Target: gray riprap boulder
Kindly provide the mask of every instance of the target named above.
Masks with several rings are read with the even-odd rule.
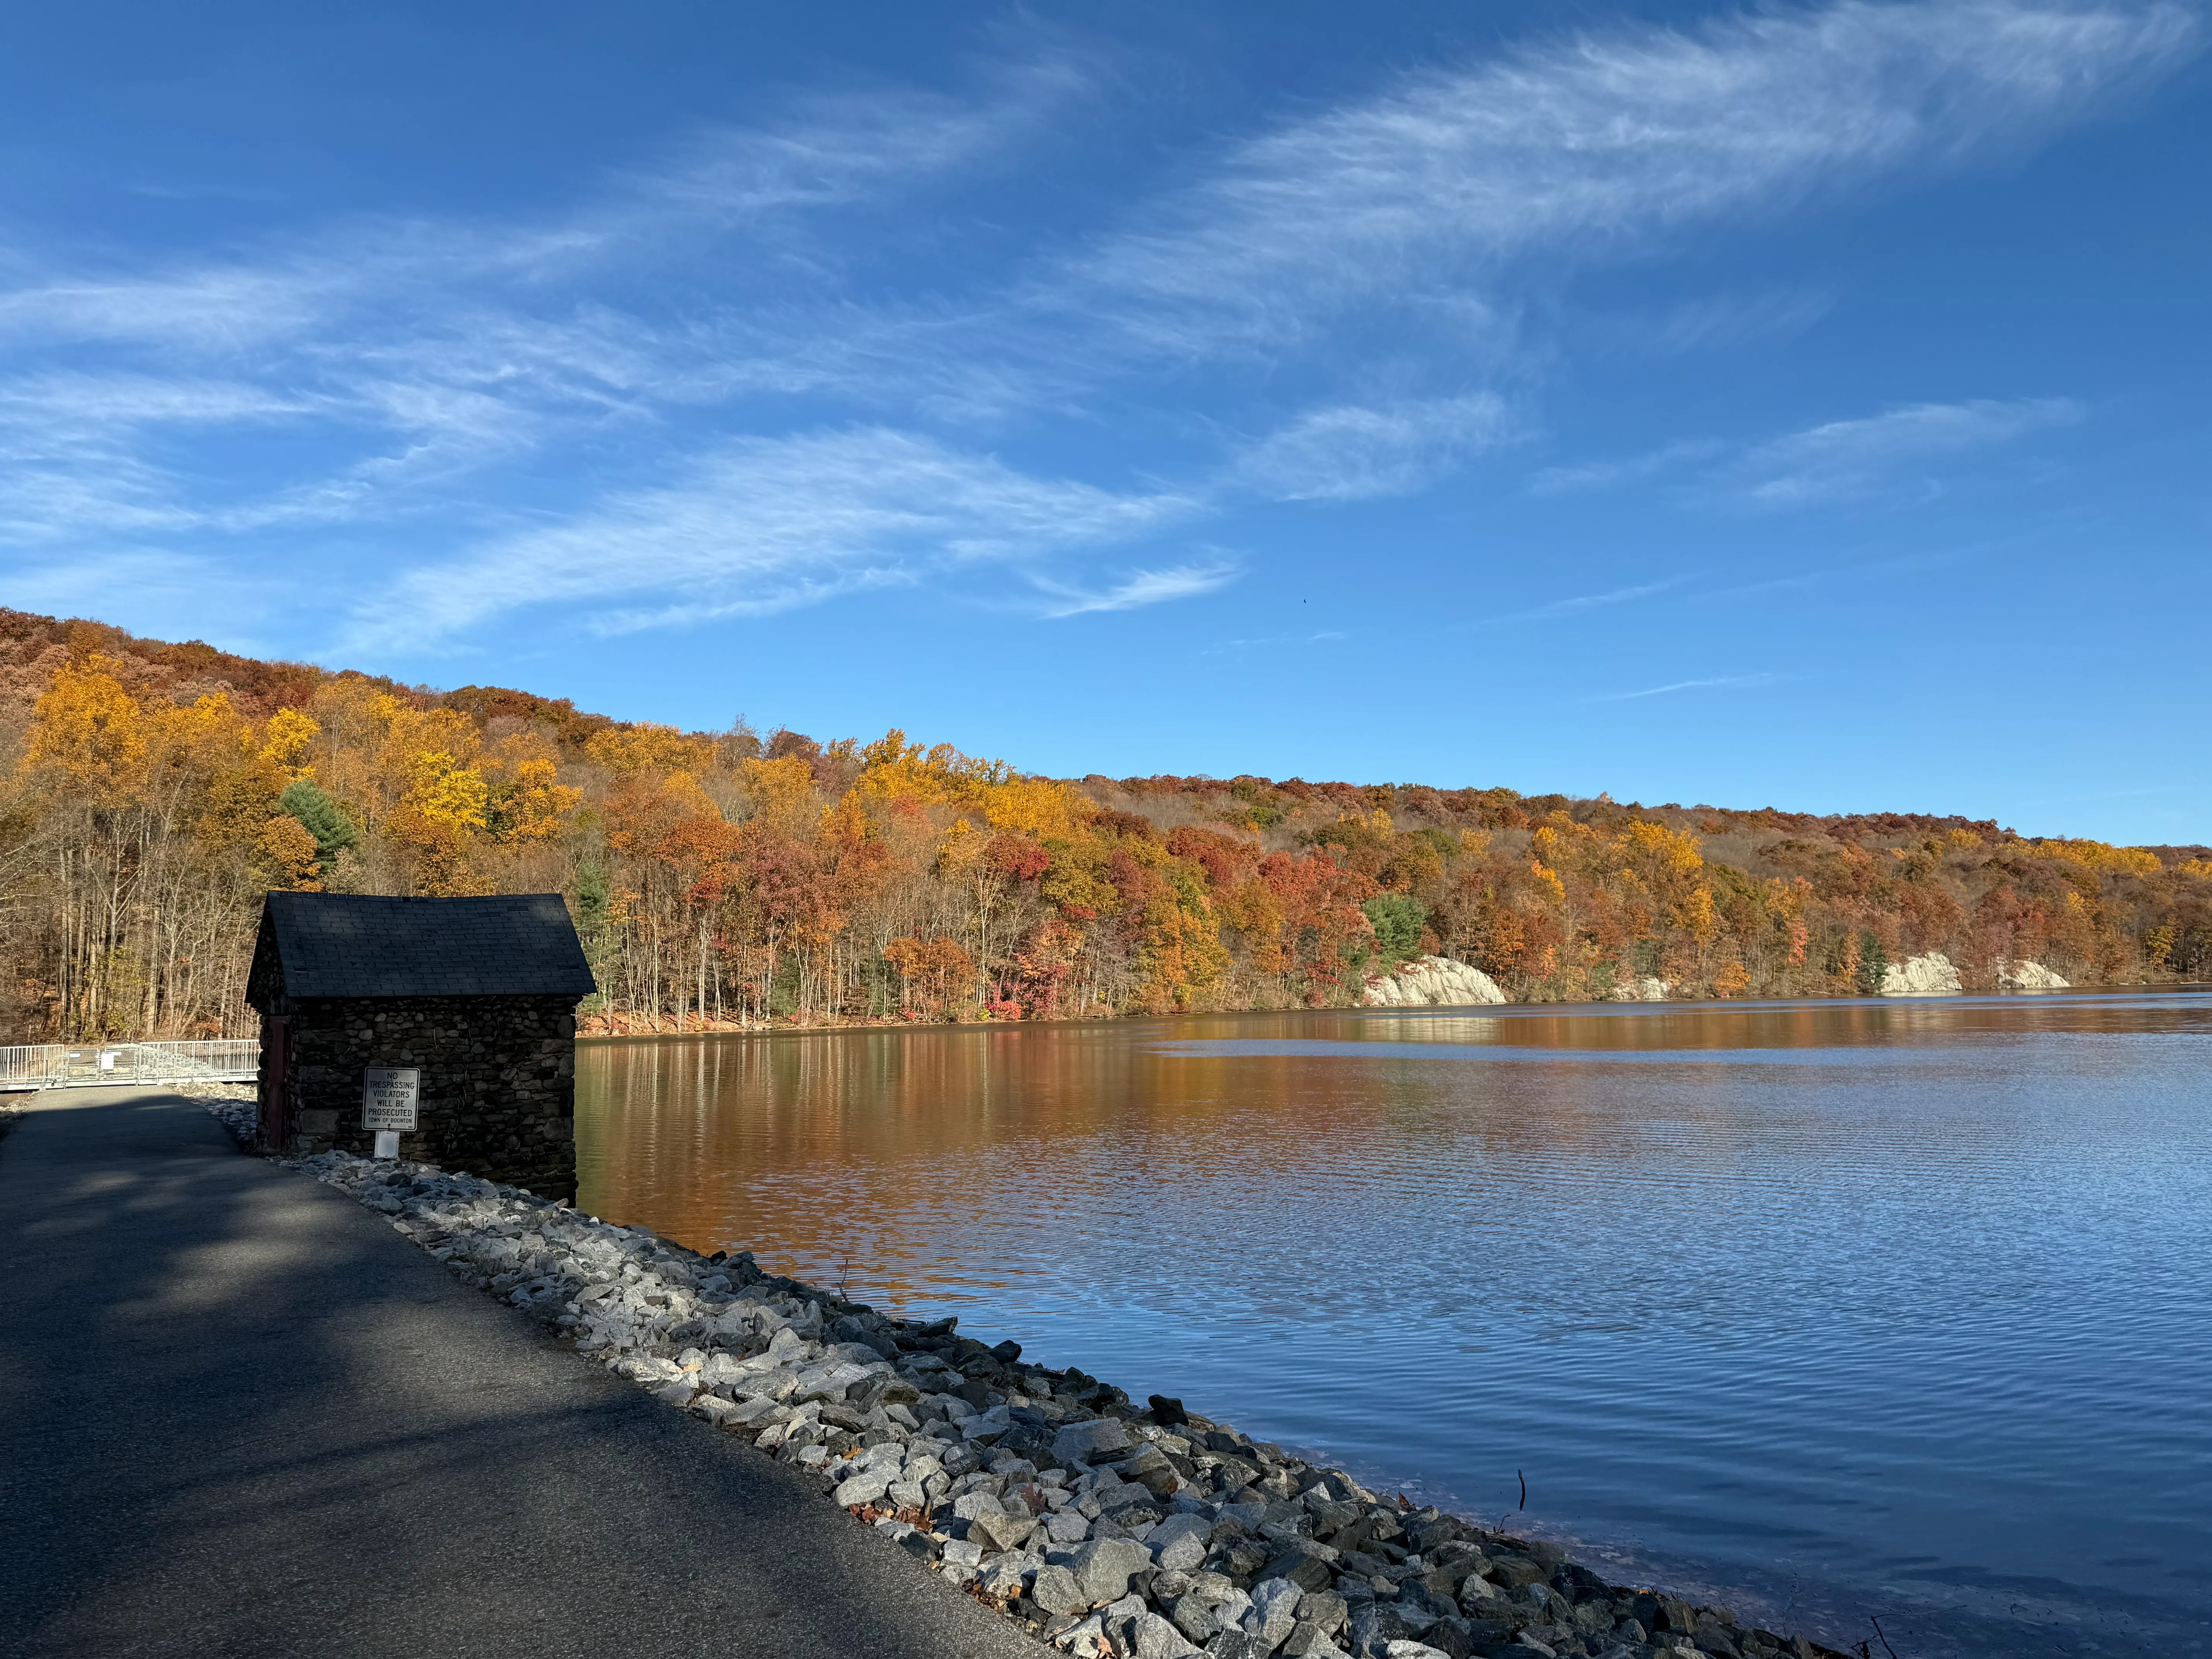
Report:
[[[1304,1591],[1322,1591],[1332,1588],[1335,1576],[1333,1564],[1339,1553],[1335,1550],[1307,1539],[1295,1538],[1287,1543],[1255,1575],[1258,1580],[1288,1579]]]
[[[1261,1644],[1258,1638],[1239,1629],[1231,1628],[1220,1632],[1207,1642],[1203,1651],[1213,1659],[1268,1659],[1269,1650]]]
[[[1149,1504],[1154,1501],[1154,1495],[1144,1486],[1109,1479],[1101,1482],[1091,1496],[1103,1513],[1109,1514],[1140,1504]]]
[[[701,1367],[700,1376],[703,1385],[710,1387],[732,1381],[745,1373],[742,1363],[729,1354],[717,1352],[706,1357]]]
[[[1198,1650],[1169,1620],[1148,1611],[1134,1618],[1127,1636],[1134,1659],[1176,1659]]]
[[[841,1399],[852,1386],[866,1379],[872,1374],[868,1367],[841,1362],[817,1364],[799,1372],[794,1395],[800,1403],[817,1399]]]
[[[1240,1624],[1248,1632],[1257,1635],[1270,1650],[1285,1640],[1296,1621],[1295,1610],[1306,1590],[1285,1578],[1271,1578],[1256,1584],[1251,1593],[1253,1605]]]
[[[1157,1565],[1164,1571],[1191,1571],[1202,1563],[1209,1551],[1209,1539],[1213,1523],[1203,1515],[1179,1514],[1167,1517],[1151,1528],[1141,1540],[1152,1550]]]
[[[1513,1640],[1513,1624],[1504,1620],[1466,1620],[1469,1649],[1474,1652],[1492,1652]]]
[[[1460,1605],[1472,1614],[1480,1616],[1500,1604],[1502,1598],[1499,1588],[1476,1573],[1469,1573],[1457,1586],[1456,1594]]]
[[[1054,1512],[1045,1522],[1048,1535],[1054,1543],[1063,1547],[1079,1544],[1088,1537],[1091,1524],[1076,1510],[1072,1508]]]
[[[1066,1564],[1091,1606],[1111,1602],[1127,1594],[1130,1577],[1152,1565],[1151,1553],[1135,1541],[1124,1539],[1101,1539],[1088,1542],[1077,1550]]]
[[[1055,1616],[1070,1615],[1086,1610],[1091,1605],[1074,1574],[1065,1565],[1047,1565],[1038,1570],[1030,1592],[1030,1599],[1047,1613]]]
[[[1004,1437],[1012,1425],[1008,1407],[1001,1403],[965,1421],[962,1425],[963,1432],[969,1442],[975,1444],[988,1444]]]
[[[1473,1637],[1474,1627],[1470,1621],[1454,1616],[1439,1617],[1421,1633],[1420,1640],[1447,1656],[1447,1659],[1475,1659],[1475,1655],[1488,1653],[1488,1648],[1477,1646]]]
[[[1004,1597],[1021,1594],[1033,1563],[1025,1556],[1002,1556],[986,1564],[979,1575],[978,1584],[988,1595]]]
[[[1065,1463],[1077,1465],[1121,1455],[1133,1443],[1123,1423],[1118,1419],[1109,1417],[1065,1424],[1054,1437],[1051,1448],[1054,1457]]]
[[[1350,1617],[1350,1632],[1355,1654],[1381,1653],[1390,1642],[1415,1638],[1419,1632],[1404,1616],[1396,1602],[1386,1601],[1352,1604]],[[1433,1620],[1423,1615],[1420,1621],[1422,1628]]]
[[[1304,1593],[1297,1605],[1296,1614],[1299,1620],[1314,1624],[1326,1633],[1333,1633],[1344,1626],[1349,1617],[1348,1606],[1345,1599],[1332,1590]]]
[[[1517,1591],[1547,1579],[1550,1569],[1529,1556],[1510,1553],[1492,1556],[1486,1562],[1486,1576],[1509,1591]]]
[[[1342,1653],[1330,1636],[1317,1625],[1301,1619],[1295,1622],[1290,1634],[1278,1651],[1290,1659],[1326,1659],[1327,1656]]]
[[[741,1396],[763,1398],[780,1402],[787,1399],[799,1385],[799,1372],[793,1369],[781,1367],[763,1372],[757,1372],[736,1378],[728,1385]]]
[[[846,1508],[872,1504],[887,1494],[892,1481],[888,1472],[877,1468],[849,1476],[836,1488],[833,1497],[836,1504]]]
[[[957,1519],[971,1522],[983,1516],[1005,1513],[1005,1507],[997,1495],[985,1491],[971,1491],[962,1494],[954,1500],[952,1507],[954,1516]]]
[[[1194,1592],[1187,1592],[1168,1603],[1167,1611],[1173,1622],[1194,1642],[1205,1642],[1225,1626],[1226,1622],[1219,1613],[1220,1603],[1216,1599]]]
[[[1024,1509],[1017,1512],[980,1516],[969,1522],[969,1536],[981,1540],[992,1550],[1008,1551],[1019,1547],[1036,1528],[1036,1520]]]
[[[1145,1486],[1157,1498],[1168,1498],[1181,1487],[1182,1482],[1169,1459],[1158,1448],[1147,1444],[1133,1455],[1113,1467],[1125,1482],[1133,1481]]]
[[[1396,1639],[1388,1643],[1382,1650],[1386,1659],[1451,1659],[1440,1650],[1419,1641],[1409,1639]]]

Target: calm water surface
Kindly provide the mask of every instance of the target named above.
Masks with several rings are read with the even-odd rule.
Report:
[[[1899,1654],[2212,1653],[2212,995],[2180,994],[1897,1002],[1304,1013],[596,1043],[580,1057],[579,1134],[585,1206],[702,1248],[750,1247],[763,1263],[901,1312],[958,1312],[963,1331],[1107,1376],[1139,1398],[1155,1389],[1410,1495],[1573,1542],[1585,1559],[1854,1647],[1881,1625]]]

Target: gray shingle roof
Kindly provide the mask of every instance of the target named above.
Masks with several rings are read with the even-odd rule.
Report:
[[[254,979],[260,982],[270,968],[288,996],[371,998],[566,994],[586,996],[597,986],[561,896],[553,894],[436,898],[406,898],[273,890],[267,895]],[[256,1005],[278,987],[257,982]]]

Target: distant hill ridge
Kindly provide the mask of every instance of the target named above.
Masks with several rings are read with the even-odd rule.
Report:
[[[1185,776],[1049,780],[890,733],[872,742],[625,723],[507,687],[433,688],[137,637],[106,624],[0,610],[0,897],[15,923],[0,940],[0,1031],[74,1035],[234,1029],[243,1020],[238,966],[258,894],[272,885],[404,893],[557,890],[568,896],[599,972],[592,1018],[605,1030],[878,1018],[1015,1018],[1358,1002],[1375,975],[1430,954],[1478,968],[1515,1000],[1845,994],[1879,988],[1891,963],[1941,951],[1971,989],[1991,989],[2033,961],[2076,983],[2153,982],[2212,971],[2212,848],[2025,839],[1990,821],[1906,811],[1828,815],[1520,794],[1510,789]]]

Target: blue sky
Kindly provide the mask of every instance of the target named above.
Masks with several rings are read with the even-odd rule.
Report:
[[[1257,772],[1809,809],[1958,811],[2037,832],[2157,842],[2212,839],[2205,740],[2212,106],[2203,10],[2170,1],[1740,7],[1275,3],[771,8],[756,5],[71,6],[19,14],[0,72],[0,602],[439,684],[510,683],[626,717],[873,736],[890,726],[1052,773]]]

